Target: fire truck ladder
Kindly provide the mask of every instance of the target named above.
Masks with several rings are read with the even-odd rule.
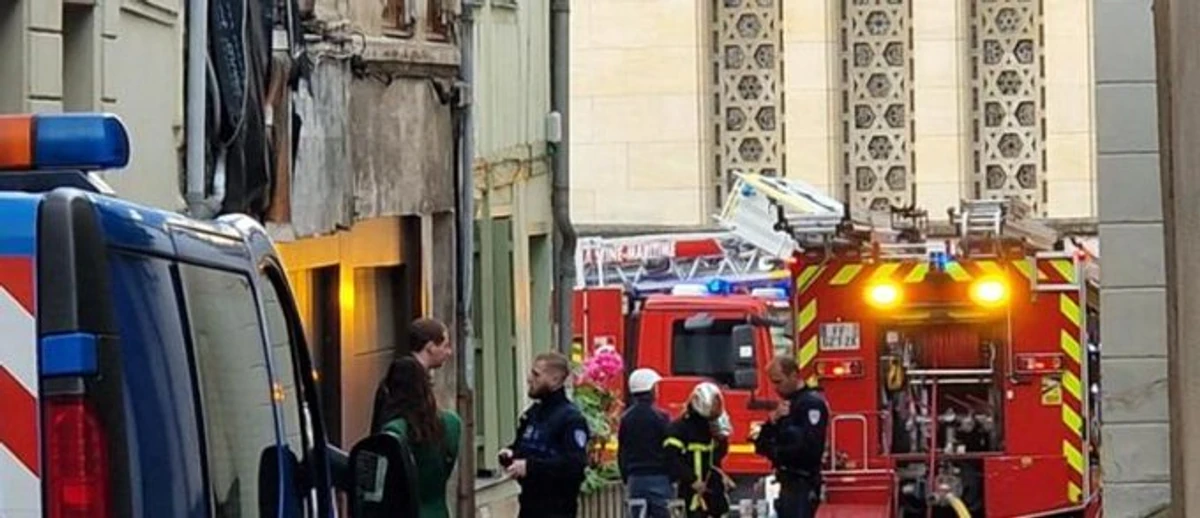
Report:
[[[962,200],[958,211],[950,211],[951,222],[956,226],[961,248],[966,252],[973,244],[982,243],[1019,242],[1036,251],[1053,251],[1060,237],[1057,231],[1031,217],[1032,209],[1022,201],[1015,199],[1004,200]]]
[[[794,252],[822,248],[860,248],[871,243],[879,243],[881,254],[890,256],[899,255],[925,256],[927,251],[924,242],[914,243],[912,238],[923,230],[914,224],[907,228],[897,225],[896,216],[920,211],[897,209],[891,214],[874,215],[868,220],[859,219],[848,213],[844,204],[826,195],[816,188],[800,180],[748,174],[740,174],[724,205],[722,212],[716,218],[718,223],[742,240],[759,248],[771,256],[781,258],[791,257]],[[899,242],[902,235],[906,235],[909,242]]]
[[[576,257],[577,287],[590,287],[616,285],[632,286],[640,285],[647,289],[666,287],[685,282],[702,280],[714,277],[734,278],[758,274],[764,271],[764,256],[759,249],[740,242],[737,237],[726,233],[706,233],[702,234],[666,234],[611,238],[599,237],[581,238],[578,243]],[[686,242],[695,246],[698,242],[701,253],[683,253],[682,249]]]

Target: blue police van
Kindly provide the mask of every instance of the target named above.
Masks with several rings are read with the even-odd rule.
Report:
[[[123,201],[106,190],[93,171],[126,167],[130,152],[129,136],[118,117],[107,114],[0,116],[0,517],[334,517],[335,488],[350,492],[350,516],[405,516],[397,500],[410,490],[405,452],[379,436],[366,439],[348,455],[327,443],[315,378],[301,325],[280,260],[261,224],[246,216],[225,216],[213,221],[200,221]]]

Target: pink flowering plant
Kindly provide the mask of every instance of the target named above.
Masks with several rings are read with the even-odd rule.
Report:
[[[605,445],[615,440],[623,405],[618,395],[618,391],[624,377],[624,364],[621,355],[610,345],[598,349],[576,366],[576,383],[574,389],[574,400],[581,410],[588,422],[592,437],[588,447],[589,453],[589,464],[583,489],[583,493],[591,493],[620,478],[614,457],[604,458]]]

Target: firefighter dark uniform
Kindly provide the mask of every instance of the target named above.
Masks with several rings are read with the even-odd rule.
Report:
[[[727,452],[728,446],[727,440],[714,435],[712,422],[689,408],[684,415],[669,425],[664,443],[671,461],[672,479],[678,483],[678,496],[683,500],[688,517],[713,517],[725,515],[730,509],[724,486],[724,476],[718,469]],[[706,488],[703,494],[696,494],[692,486],[698,480],[705,480]]]
[[[776,478],[780,486],[780,494],[774,505],[778,518],[810,518],[815,516],[819,505],[822,485],[821,474],[822,462],[825,450],[829,416],[828,406],[823,396],[816,388],[802,388],[788,397],[789,413],[772,423],[764,424],[755,441],[756,453],[769,459],[774,466]]]
[[[574,518],[577,513],[577,502],[588,459],[586,447],[589,439],[589,430],[586,420],[580,411],[567,397],[562,388],[534,403],[520,418],[515,443],[508,448],[513,451],[513,459],[526,459],[526,476],[518,480],[521,489],[519,518]]]

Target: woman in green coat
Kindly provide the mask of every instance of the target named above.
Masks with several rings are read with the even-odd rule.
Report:
[[[461,430],[461,420],[452,412],[440,411],[437,406],[430,377],[425,368],[413,357],[407,355],[393,362],[386,377],[387,397],[382,407],[383,432],[392,434],[407,442],[412,453],[417,472],[416,490],[420,506],[420,518],[449,518],[449,511],[446,499],[447,484],[457,459]]]

